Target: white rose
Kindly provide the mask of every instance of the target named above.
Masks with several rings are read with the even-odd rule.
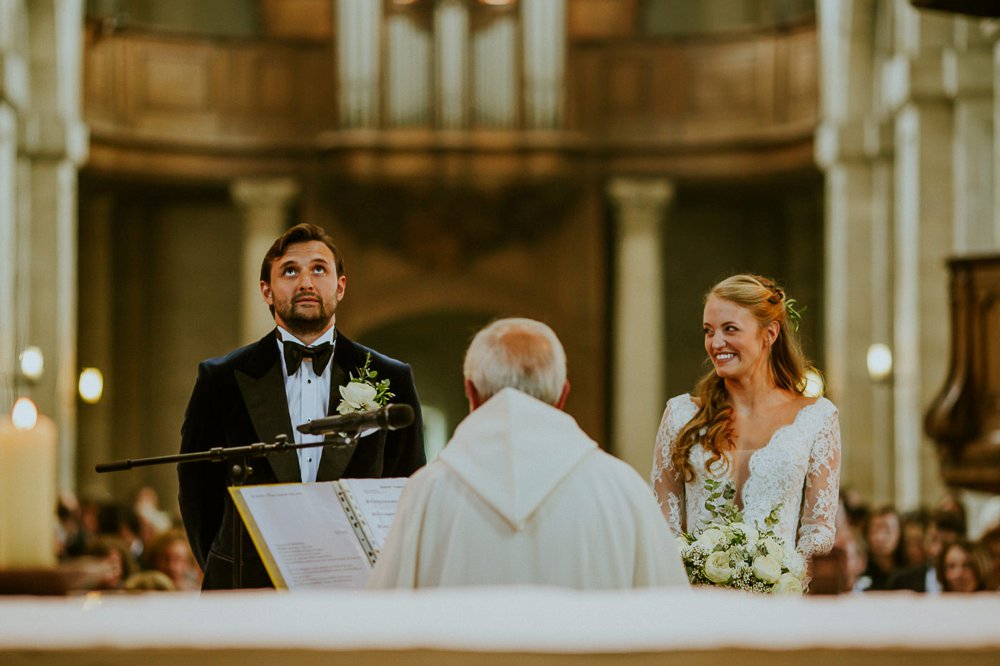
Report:
[[[773,558],[769,556],[759,556],[754,558],[752,568],[754,576],[758,579],[766,583],[774,583],[778,581],[781,575],[781,565]]]
[[[783,563],[785,568],[787,568],[789,573],[801,580],[805,577],[806,569],[806,564],[804,559],[800,553],[793,549],[785,552],[785,558]]]
[[[726,552],[713,552],[707,557],[704,567],[704,571],[707,578],[711,581],[718,584],[725,583],[732,577],[733,571],[729,563],[729,558]]]
[[[803,594],[804,590],[802,583],[799,578],[790,573],[786,573],[781,575],[777,582],[772,589],[773,594],[780,594],[799,595]]]
[[[360,382],[349,382],[348,384],[340,386],[340,392],[342,399],[337,411],[342,414],[346,414],[355,411],[366,411],[378,409],[379,407],[375,401],[377,391],[373,386]]]
[[[712,551],[718,544],[724,542],[725,536],[721,529],[713,527],[709,527],[702,532],[698,537],[695,543],[707,551]]]
[[[766,538],[761,540],[759,545],[764,551],[766,555],[776,560],[780,564],[784,561],[785,553],[783,546],[774,538]]]

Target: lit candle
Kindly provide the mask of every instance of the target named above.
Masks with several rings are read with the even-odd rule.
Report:
[[[11,416],[0,417],[0,568],[27,568],[55,566],[56,451],[57,430],[52,420],[38,413],[33,403],[23,398],[16,402]]]

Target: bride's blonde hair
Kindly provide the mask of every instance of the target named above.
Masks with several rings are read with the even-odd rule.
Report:
[[[705,302],[713,295],[748,309],[762,329],[774,322],[780,323],[778,336],[769,349],[768,366],[771,378],[777,387],[801,395],[805,387],[804,373],[807,365],[798,336],[789,317],[789,302],[783,289],[767,278],[750,274],[737,274],[722,280],[705,295]],[[694,479],[694,471],[689,460],[690,450],[700,441],[712,455],[705,463],[707,471],[716,461],[723,459],[723,451],[733,446],[735,435],[732,424],[733,414],[724,381],[712,368],[695,384],[694,395],[701,400],[697,413],[682,429],[673,443],[670,456],[675,469],[682,470],[687,481]]]

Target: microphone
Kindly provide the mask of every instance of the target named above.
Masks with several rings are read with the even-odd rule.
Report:
[[[324,435],[338,433],[355,433],[370,429],[389,430],[396,430],[410,425],[414,420],[414,410],[409,404],[388,404],[381,409],[326,417],[297,426],[297,430],[305,434],[316,435]]]

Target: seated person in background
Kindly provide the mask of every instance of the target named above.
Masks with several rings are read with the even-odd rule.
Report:
[[[676,544],[645,481],[629,466],[602,451],[562,409],[569,391],[563,347],[549,326],[529,319],[503,319],[488,326],[475,336],[465,356],[465,389],[471,410],[437,460],[414,474],[403,493],[390,535],[369,581],[368,588],[517,584],[546,584],[581,589],[607,589],[672,585],[687,587],[687,579]]]
[[[101,535],[91,540],[87,546],[84,555],[93,558],[104,565],[103,574],[96,588],[103,590],[113,590],[120,589],[124,580],[137,571],[137,566],[130,553],[127,544],[120,538],[109,535]]]
[[[892,506],[886,505],[877,508],[870,513],[865,523],[864,534],[868,555],[868,562],[864,574],[870,581],[867,590],[885,590],[890,576],[904,565],[904,552],[902,546],[900,517]]]
[[[937,511],[930,519],[925,532],[924,548],[928,558],[925,564],[899,569],[889,577],[885,589],[894,590],[907,589],[919,592],[938,593],[942,590],[935,568],[937,562],[946,546],[964,536],[964,523],[961,517],[949,511]]]
[[[992,581],[993,589],[1000,589],[1000,523],[988,529],[982,536],[979,541],[985,548],[991,557],[992,571]]]
[[[943,592],[971,593],[991,589],[991,561],[985,548],[980,544],[972,543],[965,539],[959,539],[944,548],[937,562],[937,576]]]
[[[904,566],[911,567],[921,565],[926,562],[927,556],[924,543],[927,526],[929,519],[929,512],[925,509],[918,509],[901,515],[901,538],[904,555]]]
[[[835,549],[842,549],[845,554],[844,562],[845,572],[845,584],[843,592],[860,593],[871,588],[871,579],[865,574],[868,564],[868,556],[865,541],[855,528],[849,527],[842,533],[838,530],[835,543]]]
[[[148,553],[147,564],[148,569],[162,572],[170,579],[177,591],[191,591],[200,589],[201,582],[199,572],[185,534],[182,530],[175,529],[166,532],[158,537],[153,543]]]
[[[126,579],[123,585],[124,590],[130,592],[171,591],[176,591],[176,588],[170,578],[165,574],[159,571],[153,570],[149,570],[136,573]]]

